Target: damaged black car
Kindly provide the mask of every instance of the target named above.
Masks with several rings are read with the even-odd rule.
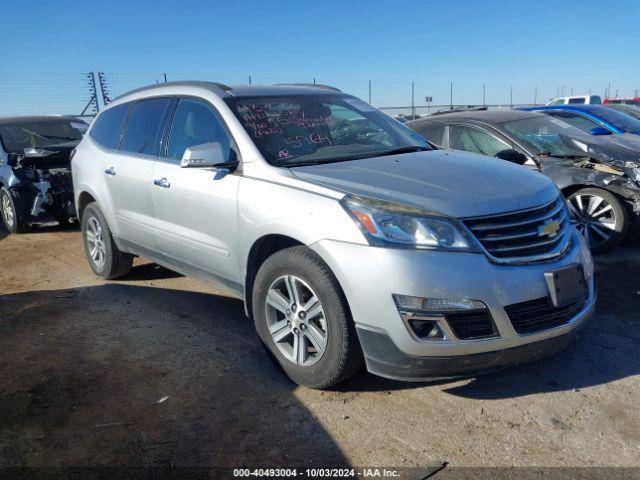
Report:
[[[640,141],[633,138],[610,138],[606,136],[585,135],[582,131],[558,119],[541,113],[511,110],[475,110],[434,115],[407,123],[409,127],[437,146],[497,157],[536,169],[554,180],[567,199],[571,221],[588,242],[593,253],[607,253],[622,241],[630,225],[640,214]]]
[[[76,216],[74,204],[70,164],[70,158],[73,150],[81,139],[88,127],[88,123],[74,117],[56,116],[41,116],[37,117],[22,117],[0,118],[0,215],[9,233],[19,233],[27,231],[33,222],[53,219],[63,224],[67,223]]]

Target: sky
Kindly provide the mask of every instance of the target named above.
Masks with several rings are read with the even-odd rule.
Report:
[[[389,1],[216,1],[114,0],[70,1],[0,0],[3,21],[0,30],[0,113],[75,113],[89,97],[83,72],[102,71],[113,95],[156,81],[190,79],[215,80],[225,83],[247,83],[250,75],[253,83],[313,82],[333,84],[368,101],[370,80],[372,103],[377,106],[411,105],[413,81],[415,104],[424,104],[425,96],[433,96],[433,104],[449,104],[452,81],[454,104],[483,104],[483,84],[486,104],[510,103],[513,85],[513,103],[545,102],[559,92],[603,94],[610,83],[612,94],[631,97],[640,86],[640,36],[640,0],[620,0],[610,3],[587,0],[493,1],[489,0]]]

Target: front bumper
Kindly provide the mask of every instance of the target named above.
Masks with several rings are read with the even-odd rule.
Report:
[[[416,380],[427,378],[457,376],[524,362],[552,353],[567,343],[569,335],[579,328],[591,315],[595,307],[595,287],[591,255],[583,240],[575,232],[573,246],[564,257],[553,262],[520,266],[493,265],[485,256],[480,254],[380,248],[326,240],[311,246],[327,263],[336,275],[346,295],[357,329],[369,371],[383,376]],[[453,338],[437,341],[416,339],[402,320],[392,297],[393,293],[418,297],[480,300],[487,305],[499,335],[494,338],[463,340]],[[513,304],[548,297],[548,289],[544,273],[573,264],[583,265],[587,277],[588,297],[582,309],[565,324],[546,330],[529,334],[518,334],[514,329],[504,307]]]

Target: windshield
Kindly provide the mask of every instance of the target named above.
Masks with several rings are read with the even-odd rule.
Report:
[[[226,100],[266,160],[274,165],[287,167],[364,158],[406,151],[431,149],[428,143],[416,133],[363,101],[350,95],[298,95],[273,97],[231,98]]]
[[[640,133],[640,120],[636,119],[629,115],[606,107],[601,107],[594,114],[604,120],[625,132],[634,133]]]
[[[632,105],[623,105],[618,104],[614,105],[609,105],[608,108],[612,108],[612,109],[620,111],[635,118],[640,120],[640,108],[637,107]]]
[[[562,121],[550,116],[541,116],[506,122],[501,125],[501,127],[536,154],[544,154],[562,157],[583,155],[585,153],[571,147],[564,142],[563,136],[569,137],[584,136],[582,131]]]
[[[88,127],[86,123],[80,120],[58,119],[48,119],[29,121],[22,120],[10,125],[0,125],[0,138],[5,149],[9,153],[24,153],[25,149],[34,148],[44,148],[63,144],[76,143],[81,140],[84,133]]]

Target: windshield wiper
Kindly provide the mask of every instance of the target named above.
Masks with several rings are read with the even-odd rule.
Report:
[[[558,154],[554,154],[548,151],[541,151],[536,153],[537,156],[546,156],[554,158],[571,159],[576,159],[587,158],[590,156],[586,154],[583,155],[577,154],[563,154],[565,155]]]
[[[421,151],[428,151],[433,149],[423,146],[405,146],[403,147],[399,147],[380,153],[375,154],[371,156],[382,156],[400,154],[407,153],[411,153]]]
[[[290,163],[285,161],[278,164],[280,166],[292,167],[316,165],[328,163],[332,163],[378,157],[383,156],[422,151],[429,151],[433,149],[423,146],[406,146],[404,147],[398,147],[390,150],[379,152],[368,152],[360,154],[342,157],[330,158],[314,160],[300,161],[296,162],[293,158]]]

